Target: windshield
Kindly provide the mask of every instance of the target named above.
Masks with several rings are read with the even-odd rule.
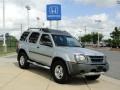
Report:
[[[74,38],[70,36],[62,35],[52,35],[54,41],[56,46],[61,46],[74,47],[81,47],[81,44]]]

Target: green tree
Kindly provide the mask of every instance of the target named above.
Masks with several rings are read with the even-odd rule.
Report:
[[[120,46],[120,29],[117,27],[115,27],[113,32],[111,34],[110,32],[111,39],[112,37],[111,46],[114,48],[116,48]]]
[[[16,47],[17,41],[16,37],[13,36],[8,33],[6,33],[6,42],[8,47]]]
[[[98,40],[98,33],[94,32],[92,32],[91,36],[92,34],[92,42],[95,44],[97,44]],[[99,33],[99,41],[102,41],[103,37],[103,35]]]
[[[114,30],[110,35],[113,40],[120,40],[120,29],[117,27],[115,27]]]
[[[104,41],[108,47],[111,47],[112,39],[109,38],[109,39],[104,40]]]
[[[92,38],[91,34],[88,34],[82,37],[81,38],[82,43],[83,42],[87,42],[90,43],[91,42],[91,38]],[[80,36],[79,39],[80,41]]]
[[[91,34],[87,34],[82,37],[81,38],[81,42],[88,42],[86,43],[94,42],[92,43],[97,44],[98,38],[98,33],[92,32]],[[101,41],[103,37],[103,35],[101,34],[99,34],[99,41]],[[79,39],[80,41],[80,36]]]

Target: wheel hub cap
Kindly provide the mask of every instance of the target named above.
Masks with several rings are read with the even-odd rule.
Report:
[[[59,65],[55,67],[55,75],[57,79],[62,79],[63,75],[63,67]]]
[[[21,56],[20,59],[20,64],[23,65],[24,65],[25,61],[24,56]]]

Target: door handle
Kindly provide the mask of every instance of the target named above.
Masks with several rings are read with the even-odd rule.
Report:
[[[39,46],[36,47],[39,48]]]

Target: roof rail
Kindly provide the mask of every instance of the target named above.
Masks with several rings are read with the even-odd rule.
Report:
[[[38,29],[40,31],[46,32],[50,32],[50,29],[48,28],[29,28],[28,30],[34,29]]]
[[[49,33],[58,34],[71,36],[71,34],[66,31],[62,31],[53,29],[45,28],[30,28],[27,30],[31,30],[31,29],[35,30],[35,29],[39,31]]]
[[[40,31],[46,32],[50,32],[50,29],[48,28],[40,28]]]

